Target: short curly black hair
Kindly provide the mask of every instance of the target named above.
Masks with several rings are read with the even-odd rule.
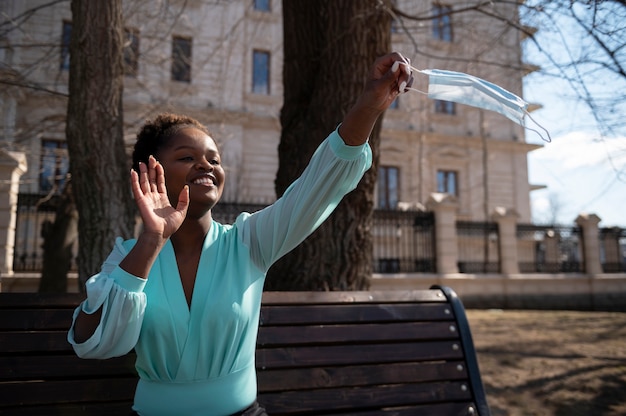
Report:
[[[154,118],[146,121],[137,135],[132,156],[132,165],[133,169],[139,172],[139,162],[147,163],[150,155],[154,155],[168,143],[169,139],[182,129],[193,127],[211,136],[209,130],[201,123],[195,119],[188,116],[169,113],[161,113]]]

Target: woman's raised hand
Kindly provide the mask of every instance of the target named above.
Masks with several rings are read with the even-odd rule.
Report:
[[[361,145],[367,140],[378,117],[388,108],[398,95],[405,92],[407,87],[411,86],[413,79],[410,68],[410,61],[399,53],[395,52],[379,57],[370,69],[365,86],[356,103],[346,115],[339,129],[339,134],[347,145]]]
[[[139,162],[139,173],[131,169],[131,184],[132,192],[142,218],[144,227],[144,233],[152,233],[166,240],[178,230],[185,218],[189,202],[189,189],[186,185],[180,192],[176,208],[172,207],[167,192],[163,167],[154,157],[150,155],[147,166],[143,163]]]

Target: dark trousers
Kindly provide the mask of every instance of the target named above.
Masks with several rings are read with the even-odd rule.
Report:
[[[264,408],[263,408],[255,401],[251,406],[247,408],[240,412],[238,412],[230,416],[269,416]],[[130,415],[133,416],[138,416],[138,412],[132,411]]]
[[[231,416],[268,416],[266,410],[262,407],[255,401],[252,405],[243,411],[235,414]]]

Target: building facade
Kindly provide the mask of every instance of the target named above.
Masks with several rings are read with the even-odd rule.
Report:
[[[267,204],[275,200],[274,181],[278,165],[277,149],[280,136],[279,114],[282,103],[282,27],[281,2],[277,0],[188,1],[124,0],[125,63],[124,112],[126,139],[130,153],[136,131],[145,119],[163,111],[189,114],[207,125],[219,143],[229,180],[222,199],[226,202]],[[516,213],[518,223],[531,222],[527,153],[539,146],[526,143],[524,129],[501,115],[445,101],[431,100],[424,94],[411,92],[401,95],[385,115],[381,140],[379,178],[376,190],[377,208],[390,210],[424,207],[432,194],[451,194],[457,202],[457,219],[469,221],[488,221],[498,207]],[[0,142],[1,151],[25,153],[27,170],[20,178],[19,194],[52,195],[61,191],[69,166],[65,141],[65,117],[68,91],[69,43],[72,25],[70,1],[50,3],[42,0],[13,0],[0,3],[3,21],[0,34],[0,79],[4,80],[0,96],[2,128]],[[437,68],[469,73],[493,82],[522,97],[522,81],[530,67],[522,60],[523,35],[507,22],[518,22],[517,5],[509,2],[492,2],[490,10],[502,20],[471,11],[453,14],[454,6],[467,3],[461,0],[438,2],[398,0],[389,11],[395,19],[392,29],[392,48],[411,58],[416,69]],[[426,76],[416,75],[415,88],[428,91]],[[25,237],[17,233],[16,246]]]

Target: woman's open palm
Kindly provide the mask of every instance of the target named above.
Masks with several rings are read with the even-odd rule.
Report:
[[[166,239],[178,230],[185,218],[189,202],[189,191],[187,185],[181,190],[176,208],[172,207],[167,194],[163,167],[154,157],[150,156],[147,167],[143,162],[139,164],[139,173],[131,169],[131,182],[132,192],[144,224],[144,231],[157,234]]]

